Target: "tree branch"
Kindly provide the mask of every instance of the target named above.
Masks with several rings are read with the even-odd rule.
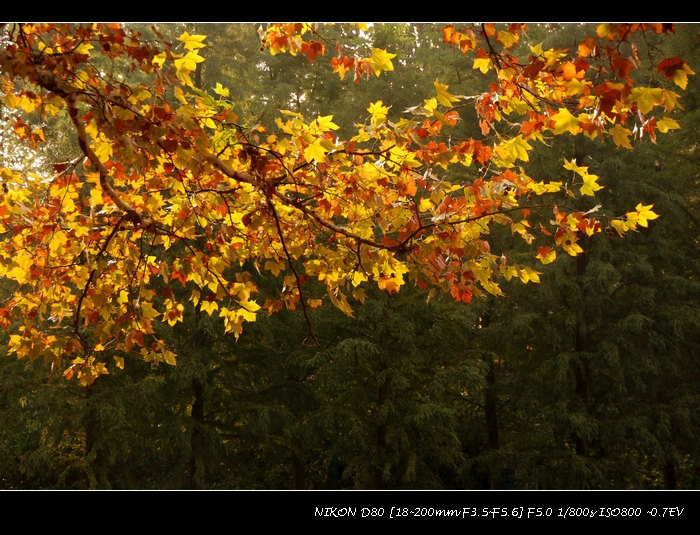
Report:
[[[287,248],[280,222],[279,217],[272,201],[269,197],[266,197],[267,203],[275,220],[276,227],[278,235],[289,265],[297,283],[297,287],[304,317],[307,324],[308,332],[307,340],[310,338],[313,342],[315,346],[320,347],[320,344],[313,333],[312,324],[309,317],[306,303],[303,296],[301,279],[295,267],[294,266],[293,259]]]
[[[68,106],[69,115],[77,131],[79,145],[82,151],[91,163],[98,171],[101,186],[103,190],[119,208],[127,214],[127,218],[138,224],[142,229],[150,229],[153,225],[153,221],[128,203],[116,192],[108,180],[109,172],[89,145],[87,139],[87,134],[84,126],[79,116],[75,94],[71,93],[65,98]]]

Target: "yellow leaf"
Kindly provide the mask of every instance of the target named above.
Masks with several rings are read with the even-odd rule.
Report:
[[[366,296],[365,292],[363,288],[355,288],[352,293],[354,298],[358,301],[362,303],[364,303],[366,298]]]
[[[204,58],[193,51],[188,53],[183,57],[175,60],[174,64],[177,70],[194,71],[196,68],[197,63],[203,62]]]
[[[68,242],[68,238],[64,232],[58,229],[53,235],[49,244],[49,250],[55,253],[61,248]]]
[[[334,290],[329,289],[328,294],[332,303],[345,314],[350,317],[354,317],[353,311],[347,300],[346,296],[341,292],[339,290]],[[334,295],[336,291],[338,292],[338,296]]]
[[[607,23],[598,25],[596,32],[597,32],[598,37],[602,38],[606,37],[611,41],[617,38],[620,28],[620,24],[611,23]]]
[[[214,92],[219,95],[224,97],[228,97],[230,94],[230,92],[228,88],[224,88],[221,84],[220,82],[217,82],[215,89],[214,87]]]
[[[583,252],[583,250],[577,242],[577,237],[575,233],[571,231],[565,231],[567,232],[562,232],[555,237],[556,243],[560,246],[571,256],[577,256],[578,254]]]
[[[148,319],[153,319],[161,315],[152,305],[149,301],[145,301],[141,303],[141,311],[143,316]]]
[[[504,142],[495,147],[494,152],[497,158],[501,160],[498,164],[507,167],[512,167],[516,160],[530,161],[528,151],[532,150],[532,146],[528,144],[526,140],[520,135],[519,136]]]
[[[529,47],[531,51],[535,56],[539,56],[543,54],[544,51],[541,43],[533,46],[532,45]]]
[[[288,110],[280,110],[280,114],[281,113],[284,115],[295,117],[300,119],[304,119],[303,118],[302,114]]]
[[[536,183],[532,182],[527,184],[527,189],[532,190],[535,194],[540,195],[546,193],[559,192],[562,187],[562,182],[552,182],[546,183],[541,181]]]
[[[617,231],[620,236],[623,236],[630,228],[626,223],[626,222],[620,219],[615,219],[610,222],[611,226]]]
[[[485,75],[491,67],[492,63],[491,58],[487,57],[485,58],[475,58],[473,65],[473,69],[479,69]]]
[[[169,309],[165,314],[166,320],[170,326],[174,326],[178,322],[183,320],[183,316],[184,306],[180,303],[174,306],[172,300],[166,300],[166,306],[170,304]]]
[[[80,54],[90,55],[90,50],[94,49],[93,45],[89,43],[84,42],[77,47],[75,51]]]
[[[29,281],[30,279],[30,274],[28,270],[23,269],[20,267],[13,267],[11,270],[7,271],[6,276],[8,278],[14,280],[21,285]]]
[[[335,130],[340,129],[338,125],[332,122],[333,115],[323,116],[324,117],[319,116],[314,122],[318,127],[321,131],[325,132],[331,130]]]
[[[449,93],[447,90],[449,86],[444,84],[439,83],[437,78],[434,83],[437,93],[437,98],[439,102],[443,105],[450,108],[453,102],[458,102],[460,99]]]
[[[219,308],[217,303],[216,301],[212,301],[204,300],[205,301],[201,301],[200,306],[201,310],[205,312],[209,315],[210,315]]]
[[[363,272],[359,271],[355,271],[352,278],[352,283],[354,287],[358,286],[363,282],[368,280],[366,275]]]
[[[594,196],[594,192],[604,188],[598,184],[597,181],[599,177],[596,175],[589,174],[588,167],[582,166],[578,166],[573,158],[570,162],[565,160],[564,168],[571,170],[582,177],[583,181],[583,184],[580,189],[581,194],[584,195]]]
[[[309,162],[314,160],[318,162],[322,162],[325,158],[326,153],[326,149],[322,145],[322,139],[317,139],[304,150],[304,158]]]
[[[177,357],[175,353],[166,349],[161,349],[162,353],[164,357],[165,362],[170,365],[175,366],[176,364],[176,359]]]
[[[309,307],[313,308],[317,308],[322,307],[323,303],[322,299],[309,299],[307,303],[308,303]]]
[[[568,131],[570,133],[574,135],[578,134],[580,130],[578,119],[574,116],[565,108],[559,108],[559,112],[551,117],[555,122],[554,133],[556,135],[562,134]]]
[[[377,48],[373,48],[372,55],[370,61],[375,74],[377,77],[383,71],[390,71],[395,70],[391,61],[392,58],[396,57],[396,54],[389,53],[382,49]]]
[[[382,100],[373,103],[366,109],[371,115],[371,120],[373,125],[378,126],[385,121],[389,110],[389,108],[384,105]]]
[[[655,219],[660,216],[650,209],[654,206],[653,204],[645,206],[640,203],[636,206],[637,224],[647,228],[648,224],[647,221]]]
[[[656,123],[656,127],[660,132],[665,133],[672,129],[677,129],[681,128],[677,121],[667,117],[666,117]]]
[[[168,56],[165,54],[167,53],[163,52],[159,54],[154,56],[152,62],[154,66],[160,69],[163,65]]]
[[[518,276],[518,271],[516,267],[512,265],[505,265],[500,268],[504,277],[507,281],[510,281],[513,276]]]
[[[185,32],[177,39],[183,42],[186,49],[192,51],[206,46],[202,41],[208,37],[205,35],[191,35],[187,32]]]
[[[673,76],[674,83],[683,89],[686,89],[687,85],[687,73],[682,69],[677,69]]]
[[[497,35],[497,39],[507,47],[505,48],[510,48],[519,42],[519,35],[517,34],[506,31],[499,31]]]
[[[94,187],[90,189],[90,203],[93,208],[98,206],[104,204],[103,197],[103,193],[101,189]]]
[[[432,201],[428,198],[421,198],[419,202],[418,207],[419,212],[427,212],[433,209],[433,205]]]
[[[616,145],[624,148],[631,149],[633,148],[630,142],[629,138],[632,133],[629,129],[623,127],[619,124],[616,124],[609,132],[612,136],[614,141]]]
[[[692,70],[687,63],[683,63],[682,67],[676,70],[673,75],[673,82],[680,87],[685,90],[687,87],[687,76],[695,74]]]
[[[582,195],[594,196],[596,191],[604,188],[597,183],[598,176],[589,174],[582,175],[583,180],[583,184],[580,189]]]
[[[574,171],[574,172],[582,175],[583,174],[587,173],[588,167],[580,166],[577,165],[575,159],[570,160],[565,160],[563,167],[568,170]]]
[[[107,162],[111,156],[113,152],[112,146],[110,143],[96,140],[93,144],[93,149],[95,153],[99,160],[103,162]]]
[[[539,277],[540,273],[529,267],[525,267],[520,269],[520,271],[518,275],[520,279],[523,283],[533,282],[540,283],[540,279]]]
[[[425,99],[424,101],[425,105],[423,108],[428,116],[431,116],[435,114],[437,107],[438,102],[436,98],[431,98],[433,99]]]
[[[656,105],[664,105],[666,100],[666,93],[664,89],[660,88],[636,87],[631,92],[629,98],[630,102],[636,102],[640,110],[644,114],[648,114]]]
[[[284,269],[285,265],[284,263],[276,262],[272,260],[267,260],[265,263],[264,268],[266,271],[270,271],[272,273],[276,276],[278,276],[280,272]]]

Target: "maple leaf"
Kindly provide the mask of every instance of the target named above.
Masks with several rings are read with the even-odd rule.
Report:
[[[228,97],[230,94],[230,92],[228,88],[224,88],[221,84],[220,82],[217,82],[215,89],[214,87],[214,92],[219,95],[224,97]]]
[[[333,68],[333,72],[337,72],[342,80],[344,77],[346,72],[353,70],[355,67],[355,62],[354,58],[346,57],[336,57],[331,59],[331,64]]]
[[[683,89],[686,89],[687,85],[687,76],[695,74],[686,62],[677,56],[672,58],[667,58],[659,62],[657,68],[665,77],[670,79],[677,85]]]
[[[342,292],[337,289],[332,291],[329,287],[328,291],[328,295],[332,303],[340,310],[345,314],[350,317],[354,317],[354,314],[352,308],[348,302],[346,297]]]
[[[636,207],[635,218],[635,222],[640,225],[644,227],[648,227],[648,221],[656,219],[660,216],[651,210],[655,204],[646,205],[646,206],[639,202]]]
[[[534,148],[520,135],[496,146],[494,150],[495,155],[501,160],[501,164],[505,167],[512,167],[516,160],[530,161],[528,152]]]
[[[569,161],[565,161],[564,166],[565,169],[572,170],[582,178],[583,184],[580,189],[581,195],[595,196],[595,192],[604,188],[597,183],[599,176],[588,173],[588,167],[577,165],[574,160]]]
[[[327,151],[323,146],[322,139],[318,138],[312,143],[304,150],[304,158],[308,161],[315,161],[320,162],[324,160],[326,155]]]
[[[656,126],[661,133],[666,133],[670,130],[675,129],[680,129],[679,123],[671,118],[666,117],[656,122]]]
[[[596,31],[598,37],[602,38],[606,38],[611,41],[615,40],[619,35],[621,28],[621,24],[599,24]]]
[[[565,252],[571,256],[576,256],[584,251],[577,242],[578,238],[576,234],[570,230],[565,230],[560,228],[555,235],[555,241]]]
[[[666,101],[666,91],[660,88],[635,87],[630,94],[630,102],[636,102],[641,112],[645,114],[650,112],[655,106],[665,105]]]
[[[382,71],[393,71],[394,67],[391,61],[398,54],[393,54],[379,48],[373,48],[371,58],[369,61],[376,76],[379,76]]]
[[[301,52],[307,55],[312,64],[317,55],[323,55],[325,50],[323,43],[315,41],[313,42],[309,42],[305,41],[301,47]]]
[[[437,99],[443,106],[450,107],[453,102],[457,102],[461,99],[451,94],[447,91],[449,85],[441,84],[437,78],[434,83],[437,93]]]
[[[550,118],[554,121],[554,134],[557,135],[567,132],[573,135],[577,135],[580,131],[579,120],[565,108],[559,108],[558,112]]]
[[[624,236],[627,231],[631,229],[624,220],[620,219],[615,219],[610,222],[611,226],[617,231],[620,236]]]
[[[556,250],[551,247],[546,247],[538,247],[538,252],[536,256],[541,262],[543,264],[548,264],[556,260]]]
[[[539,275],[542,274],[533,269],[528,267],[518,269],[518,276],[521,281],[526,284],[530,282],[540,283]]]
[[[492,61],[490,57],[477,57],[473,63],[473,69],[478,70],[485,74],[491,69],[493,65]]]
[[[197,63],[201,63],[205,60],[202,56],[198,55],[196,51],[189,51],[186,55],[175,60],[174,63],[178,77],[186,86],[193,87],[194,85],[190,77],[190,73],[194,72],[197,67]]]
[[[386,120],[389,108],[385,106],[382,99],[371,104],[367,109],[371,116],[371,120],[373,125],[378,126]]]
[[[612,136],[614,141],[616,145],[624,148],[631,149],[633,148],[630,142],[629,137],[633,134],[630,130],[624,127],[617,123],[609,132]]]
[[[192,51],[202,48],[206,46],[203,42],[207,37],[206,35],[191,35],[185,31],[181,36],[176,39],[183,42],[186,49]]]
[[[320,116],[312,122],[312,129],[314,125],[317,126],[320,131],[336,130],[340,128],[339,126],[332,121],[334,115],[330,115],[326,116]]]
[[[515,33],[508,31],[498,31],[497,40],[504,44],[505,47],[509,49],[518,43],[520,38],[520,33]]]
[[[604,188],[597,183],[598,176],[589,174],[582,175],[583,180],[583,184],[580,189],[581,195],[595,196],[595,192]]]
[[[200,302],[200,309],[205,312],[209,315],[211,316],[214,311],[218,310],[219,307],[216,301],[211,301],[205,300]]]

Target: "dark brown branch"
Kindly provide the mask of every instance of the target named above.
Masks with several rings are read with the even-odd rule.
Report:
[[[75,316],[73,323],[73,329],[74,335],[78,337],[85,348],[86,343],[79,329],[80,314],[83,302],[93,281],[94,276],[97,271],[97,265],[90,272],[81,294],[78,299],[76,307]],[[120,229],[125,216],[122,216],[116,223],[100,248],[95,258],[95,265],[106,251],[109,244],[116,234]]]
[[[306,303],[303,295],[301,279],[295,267],[293,258],[287,248],[280,222],[279,217],[272,201],[268,195],[267,199],[267,203],[274,218],[278,235],[290,268],[296,280],[298,293],[308,330],[308,335],[306,340],[311,339],[316,347],[320,347],[320,344],[313,333],[312,324],[309,317]]]
[[[99,174],[100,185],[105,193],[109,196],[116,206],[126,213],[128,218],[139,225],[142,229],[147,229],[153,227],[153,221],[122,199],[120,195],[114,189],[108,180],[109,172],[89,145],[87,139],[87,134],[84,126],[78,114],[77,104],[77,100],[74,94],[67,95],[66,100],[70,117],[77,131],[79,145],[82,151],[91,163],[97,170]]]
[[[489,54],[499,70],[503,69],[502,68],[500,60],[500,55],[496,52],[491,43],[488,36],[485,28],[485,24],[482,23],[482,33],[490,51]]]

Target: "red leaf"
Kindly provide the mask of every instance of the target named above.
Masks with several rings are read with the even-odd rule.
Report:
[[[321,42],[313,41],[311,42],[304,42],[301,48],[301,52],[309,57],[310,61],[312,64],[317,55],[324,55],[324,46]]]

